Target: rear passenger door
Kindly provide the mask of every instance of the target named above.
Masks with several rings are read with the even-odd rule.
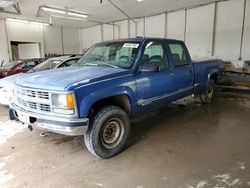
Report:
[[[184,43],[180,42],[169,42],[168,45],[170,51],[172,55],[171,54],[173,65],[172,64],[173,68],[172,67],[171,73],[173,84],[172,86],[176,93],[177,98],[178,98],[178,94],[181,94],[179,98],[184,97],[181,95],[185,94],[184,95],[192,94],[193,90],[194,76],[194,72],[192,63],[189,55]]]

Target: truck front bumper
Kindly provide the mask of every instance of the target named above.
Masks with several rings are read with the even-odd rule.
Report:
[[[89,122],[89,118],[81,118],[71,119],[63,117],[57,117],[48,115],[44,115],[28,111],[25,110],[19,107],[12,103],[10,105],[9,116],[11,120],[17,120],[25,124],[33,126],[38,128],[44,130],[60,134],[72,136],[83,135],[86,133],[88,126]]]

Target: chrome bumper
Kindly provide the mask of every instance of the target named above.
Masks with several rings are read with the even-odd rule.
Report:
[[[33,126],[38,128],[44,130],[60,134],[72,136],[83,135],[86,133],[88,126],[89,122],[89,118],[82,118],[72,119],[61,117],[55,117],[47,115],[43,115],[36,113],[27,111],[19,107],[12,103],[10,105],[9,115],[11,120],[18,120],[25,124]],[[21,117],[19,116],[25,117],[25,121],[23,121]]]

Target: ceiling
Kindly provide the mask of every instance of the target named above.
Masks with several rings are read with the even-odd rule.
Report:
[[[24,19],[35,21],[43,21],[47,22],[49,21],[48,17],[44,14],[38,17],[36,17],[37,12],[40,5],[46,5],[61,8],[67,8],[83,12],[90,14],[89,15],[88,19],[100,22],[111,22],[126,19],[126,16],[125,16],[106,0],[101,0],[104,2],[100,5],[100,0],[18,0],[22,15],[15,15],[3,13],[0,13],[0,16],[4,17],[8,17]],[[112,0],[115,4],[128,14],[130,17],[135,18],[146,16],[154,15],[160,13],[188,7],[200,5],[217,1],[215,0],[143,0],[141,3],[136,0]],[[89,27],[97,24],[95,22],[87,21],[82,21],[72,20],[60,18],[53,18],[52,21],[53,24],[69,26],[76,27]],[[11,7],[7,8],[7,10],[11,11],[15,10]]]

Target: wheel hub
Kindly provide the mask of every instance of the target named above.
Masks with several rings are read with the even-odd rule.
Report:
[[[117,146],[120,142],[124,133],[124,127],[122,121],[118,119],[111,119],[110,121],[106,123],[103,129],[102,135],[102,139],[101,140],[104,147],[109,148],[113,148]]]

